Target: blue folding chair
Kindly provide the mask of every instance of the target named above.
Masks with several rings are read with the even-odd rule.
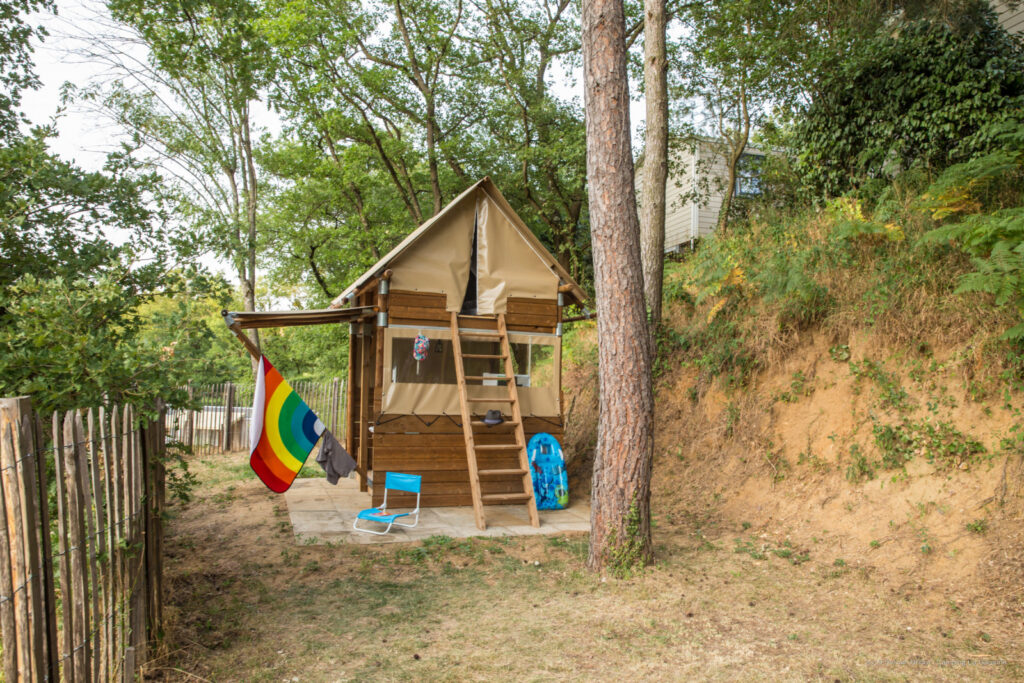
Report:
[[[358,531],[380,535],[387,534],[393,525],[409,528],[417,526],[420,508],[421,476],[401,473],[387,472],[385,479],[384,499],[381,506],[367,509],[360,511],[353,523],[353,528]],[[392,513],[387,513],[387,498],[389,489],[403,492],[416,493],[416,507],[412,512]],[[368,528],[361,528],[358,524],[359,519],[388,525],[383,531],[378,531]],[[396,522],[397,519],[407,516],[415,516],[415,521],[411,524]]]

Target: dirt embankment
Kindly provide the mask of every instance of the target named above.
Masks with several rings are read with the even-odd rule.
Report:
[[[969,348],[919,349],[909,353],[881,347],[870,335],[853,335],[841,345],[821,334],[810,333],[773,369],[759,373],[746,388],[725,390],[719,382],[699,382],[696,371],[670,361],[656,383],[656,452],[652,490],[657,542],[678,534],[693,534],[759,557],[772,554],[856,568],[889,589],[894,598],[930,595],[942,608],[997,615],[1010,630],[1024,630],[1024,446],[1020,394],[974,381]],[[577,492],[587,492],[596,425],[596,375],[592,365],[580,364],[566,372],[566,393],[577,398],[566,437]]]

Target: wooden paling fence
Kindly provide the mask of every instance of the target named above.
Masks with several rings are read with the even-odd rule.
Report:
[[[222,384],[190,385],[186,388],[194,405],[199,404],[193,409],[168,409],[166,415],[166,427],[169,437],[189,448],[193,453],[204,454],[245,451],[249,449],[249,433],[254,392],[254,384],[220,383]],[[298,381],[290,384],[329,430],[341,441],[344,435],[345,381],[338,378],[325,381]]]
[[[42,419],[33,412],[30,398],[0,399],[0,618],[3,672],[5,681],[135,681],[163,627],[162,600],[163,515],[165,510],[164,456],[167,438],[161,405],[156,408],[157,419],[142,419],[132,408],[113,406],[88,411],[76,410]]]

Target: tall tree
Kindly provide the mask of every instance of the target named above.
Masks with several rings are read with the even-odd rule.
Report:
[[[589,266],[585,181],[585,144],[581,105],[552,92],[552,84],[579,59],[578,9],[570,0],[479,0],[399,0],[373,6],[340,0],[306,3],[271,0],[260,27],[276,51],[279,77],[272,88],[273,100],[288,126],[267,164],[279,172],[283,191],[275,194],[274,213],[281,216],[277,237],[287,240],[291,264],[311,263],[310,249],[325,282],[360,263],[370,242],[382,252],[477,178],[487,175],[499,183],[518,212],[576,278],[587,279]],[[333,250],[319,238],[328,233],[349,235],[356,248]],[[313,153],[306,167],[281,162],[300,144]],[[307,230],[288,235],[288,226],[312,226]],[[396,200],[405,209],[405,216],[394,213]]]
[[[650,521],[650,486],[653,446],[653,398],[651,378],[651,354],[643,293],[639,222],[636,207],[630,133],[625,20],[622,0],[584,0],[582,22],[588,176],[599,343],[599,425],[593,477],[589,567],[627,572],[652,560]]]
[[[666,38],[667,21],[665,0],[645,0],[644,17],[644,77],[646,114],[644,158],[642,170],[641,207],[641,251],[643,267],[645,297],[653,333],[661,321],[666,209],[666,190],[668,171],[668,96]]]
[[[441,209],[470,179],[462,153],[483,115],[483,108],[454,74],[464,72],[471,79],[477,59],[465,52],[461,35],[466,9],[462,1],[430,2],[423,0],[397,0],[371,8],[345,0],[327,0],[321,3],[295,3],[273,0],[260,26],[276,51],[280,77],[272,90],[273,101],[295,130],[320,144],[335,164],[343,165],[346,148],[361,145],[373,151],[375,166],[385,172],[392,186],[392,193],[401,199],[409,215],[409,225],[416,226]]]
[[[483,124],[494,146],[503,153],[492,155],[497,168],[491,171],[527,221],[546,237],[559,262],[580,282],[587,278],[585,135],[582,112],[577,103],[563,101],[551,93],[552,73],[569,66],[579,58],[579,11],[571,0],[484,0],[479,20],[480,30],[467,36],[490,68],[484,70],[479,84],[487,87],[488,110]]]
[[[107,35],[91,35],[82,49],[90,59],[106,64],[117,77],[112,86],[91,88],[88,95],[153,154],[152,159],[176,184],[179,217],[193,229],[185,240],[199,249],[212,247],[218,255],[229,260],[236,271],[244,309],[254,311],[260,182],[256,161],[254,112],[269,69],[268,48],[254,25],[260,7],[250,0],[185,0],[171,4],[157,0],[109,0],[108,8],[116,23]],[[258,332],[250,329],[249,336],[258,344]],[[148,56],[140,60],[140,50]]]
[[[683,78],[689,82],[691,95],[702,105],[703,121],[698,129],[713,140],[727,171],[719,189],[723,196],[717,229],[721,232],[727,228],[740,163],[753,133],[772,115],[783,116],[793,111],[807,91],[808,62],[807,55],[814,45],[820,17],[815,3],[792,0],[706,0],[685,5],[681,15],[687,28],[683,43]]]

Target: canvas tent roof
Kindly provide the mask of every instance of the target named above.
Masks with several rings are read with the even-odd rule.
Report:
[[[559,281],[569,286],[571,295],[582,304],[586,299],[586,294],[518,216],[498,189],[489,178],[485,177],[467,189],[437,214],[416,229],[354,282],[330,304],[330,308],[339,308],[369,281],[382,273],[415,245],[426,246],[432,241],[447,245],[446,250],[419,249],[424,262],[415,264],[414,269],[420,277],[450,276],[456,280],[465,278],[468,271],[471,246],[465,238],[451,239],[442,234],[431,235],[435,229],[443,232],[452,226],[472,229],[472,222],[479,208],[488,214],[494,209],[493,218],[477,218],[491,222],[498,226],[494,234],[507,233],[509,228],[522,239],[509,241],[502,235],[502,243],[491,245],[488,249],[484,243],[479,244],[479,259],[489,258],[492,266],[489,273],[492,278],[499,278],[504,274],[514,278],[515,266],[502,265],[500,261],[513,259],[529,250],[548,268],[556,287]],[[492,292],[500,289],[500,283],[495,282]],[[400,289],[400,284],[396,281],[393,286]]]

